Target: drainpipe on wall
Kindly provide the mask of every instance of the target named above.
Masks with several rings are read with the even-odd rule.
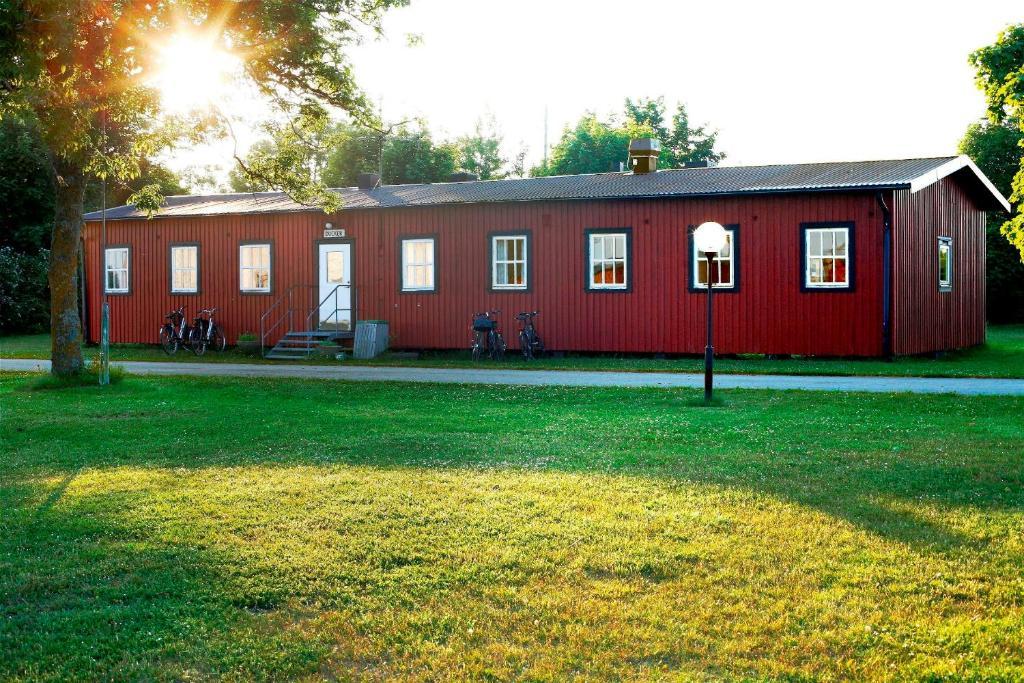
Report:
[[[881,209],[883,217],[883,312],[882,335],[883,356],[891,360],[893,356],[892,349],[891,301],[892,283],[892,214],[890,209],[885,203],[882,192],[877,192],[876,197],[877,203]]]

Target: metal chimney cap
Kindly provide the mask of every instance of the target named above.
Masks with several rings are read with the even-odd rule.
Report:
[[[632,139],[629,144],[629,153],[642,153],[644,152],[657,154],[660,153],[661,147],[660,141],[655,138],[640,138],[636,139]]]

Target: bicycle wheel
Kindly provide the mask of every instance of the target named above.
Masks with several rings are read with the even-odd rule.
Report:
[[[535,358],[541,356],[545,353],[545,346],[542,340],[539,336],[535,336],[533,346],[532,356]]]
[[[532,347],[529,336],[526,331],[520,331],[519,336],[519,344],[521,353],[524,359],[528,361],[532,359]]]
[[[178,348],[179,344],[172,327],[169,325],[164,325],[159,332],[159,342],[164,352],[168,355],[174,355]]]
[[[503,336],[499,333],[495,333],[494,338],[494,342],[491,351],[491,359],[497,361],[502,360],[506,349],[506,345],[504,341]]]
[[[472,358],[473,362],[478,362],[480,359],[482,354],[481,337],[480,332],[475,332],[474,337],[473,344],[471,348]]]
[[[215,326],[212,334],[211,345],[214,351],[223,352],[226,347],[226,338],[223,332],[219,326]]]
[[[196,356],[200,356],[205,353],[207,346],[207,341],[200,326],[192,328],[190,335],[190,345],[193,352]]]

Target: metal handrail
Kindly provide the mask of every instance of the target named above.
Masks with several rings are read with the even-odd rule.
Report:
[[[261,316],[260,323],[260,342],[261,356],[265,356],[266,342],[269,335],[287,320],[289,329],[292,329],[293,314],[300,311],[304,313],[310,309],[306,306],[298,307],[293,304],[293,294],[299,290],[308,290],[310,301],[313,296],[313,285],[291,285]],[[268,328],[267,324],[268,317],[286,301],[287,306]]]
[[[350,323],[354,328],[356,305],[356,288],[351,285],[338,285],[318,303],[314,304],[319,285],[291,285],[260,317],[260,355],[265,357],[268,337],[283,324],[287,322],[288,331],[296,330],[293,324],[296,313],[305,314],[305,330],[312,330],[312,317],[318,314],[324,304],[333,297],[335,302],[335,308],[331,315],[335,318],[335,325],[340,325],[340,318],[338,314],[346,311],[350,313]],[[342,289],[350,289],[350,300],[348,308],[338,308],[338,292]],[[309,294],[302,297],[298,303],[294,301],[296,292],[305,290]],[[274,319],[270,316],[283,305],[285,306]],[[315,329],[319,330],[323,321],[318,320]],[[302,304],[303,298],[308,303]]]
[[[318,316],[324,304],[333,297],[335,307],[331,314],[334,318],[334,324],[340,327],[340,317],[337,315],[342,312],[349,312],[350,326],[354,326],[355,298],[355,294],[356,288],[350,284],[339,284],[332,289],[308,314],[306,320],[306,329],[313,329],[311,326],[314,314],[318,317],[316,329],[320,330],[324,320]],[[350,295],[348,308],[340,308],[338,305],[338,294],[340,289],[348,289]]]

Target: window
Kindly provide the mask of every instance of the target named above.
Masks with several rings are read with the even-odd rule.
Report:
[[[803,226],[803,250],[804,254],[803,275],[804,289],[849,289],[852,285],[851,253],[852,249],[852,224],[833,225],[812,224]]]
[[[401,282],[403,291],[433,291],[435,287],[435,238],[418,238],[401,240],[402,276]]]
[[[598,290],[627,290],[629,283],[628,261],[629,233],[617,231],[590,231],[588,243],[588,275],[589,289]]]
[[[737,279],[735,270],[737,254],[737,231],[735,227],[726,227],[726,246],[712,258],[712,272],[715,289],[731,289],[736,287]],[[693,255],[693,276],[692,289],[706,289],[708,281],[708,265],[706,253],[695,248],[692,241],[692,232],[690,242],[690,250]]]
[[[240,275],[240,291],[245,292],[271,292],[271,245],[266,243],[251,243],[240,245],[239,271]]]
[[[953,255],[952,238],[946,237],[940,237],[938,240],[938,278],[939,290],[948,292],[952,290],[953,267]]]
[[[170,249],[171,275],[171,293],[197,293],[199,280],[198,273],[198,245],[172,245]]]
[[[527,289],[527,257],[528,235],[523,235],[493,236],[491,245],[492,261],[492,289],[498,289],[523,290]]]
[[[109,293],[126,293],[130,292],[129,283],[129,247],[113,247],[105,249],[105,291]]]
[[[326,255],[326,278],[329,283],[334,284],[340,284],[344,282],[344,255],[342,251],[328,251]]]

